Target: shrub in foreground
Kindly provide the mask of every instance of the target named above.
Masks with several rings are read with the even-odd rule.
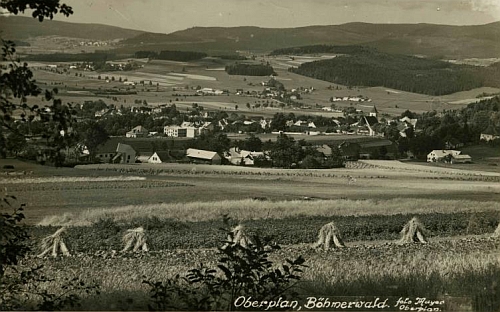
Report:
[[[244,297],[259,301],[270,301],[280,299],[293,298],[297,300],[298,293],[293,290],[300,279],[305,260],[300,256],[294,260],[286,259],[286,263],[277,265],[268,259],[270,254],[273,250],[280,249],[278,245],[269,246],[257,235],[253,236],[252,241],[248,246],[243,246],[233,239],[233,232],[226,229],[226,232],[230,239],[225,243],[224,247],[218,248],[220,255],[217,266],[211,267],[201,264],[196,268],[189,270],[185,276],[176,276],[163,282],[156,282],[148,280],[142,281],[150,287],[151,302],[148,306],[150,310],[234,310],[236,301]]]

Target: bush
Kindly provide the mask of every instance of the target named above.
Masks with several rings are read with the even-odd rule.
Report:
[[[22,204],[11,213],[5,213],[2,211],[0,223],[0,310],[14,310],[19,309],[26,310],[30,309],[39,310],[61,310],[68,307],[74,307],[79,306],[80,300],[79,293],[84,292],[88,294],[98,293],[98,286],[92,284],[87,286],[78,276],[58,283],[60,283],[60,293],[52,293],[43,288],[44,283],[57,281],[46,276],[42,270],[42,266],[30,267],[23,267],[19,265],[20,259],[24,258],[31,249],[28,244],[31,239],[25,227],[19,224],[25,217],[23,213],[24,204]],[[1,201],[0,208],[5,210],[13,207],[11,203],[17,199],[14,196],[6,195]]]
[[[202,264],[196,268],[189,270],[184,277],[177,276],[164,282],[142,281],[150,287],[151,302],[148,306],[150,310],[184,309],[189,310],[234,310],[236,301],[243,297],[258,301],[271,301],[280,298],[285,301],[288,296],[297,300],[298,293],[292,289],[300,279],[305,260],[300,256],[294,260],[286,260],[287,263],[277,266],[267,258],[273,250],[280,248],[276,245],[269,247],[259,236],[254,236],[251,243],[247,248],[232,242],[232,231],[224,229],[229,238],[224,247],[218,248],[221,256],[218,261],[217,267],[213,269]]]

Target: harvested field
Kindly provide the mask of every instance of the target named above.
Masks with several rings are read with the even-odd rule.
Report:
[[[155,165],[102,165],[56,170],[35,165],[12,162],[15,169],[1,178],[0,186],[17,196],[19,203],[27,203],[26,214],[33,252],[21,266],[43,264],[45,273],[63,280],[77,275],[87,283],[98,283],[102,289],[99,295],[80,294],[85,310],[145,310],[149,301],[148,288],[142,280],[160,281],[194,268],[201,262],[213,267],[217,266],[217,249],[227,237],[221,230],[223,214],[231,217],[232,225],[242,224],[249,241],[256,234],[283,247],[271,254],[271,259],[279,262],[302,255],[306,261],[302,281],[295,287],[304,305],[311,294],[327,294],[333,299],[340,300],[363,294],[364,298],[383,297],[393,301],[393,309],[398,298],[425,296],[433,300],[445,300],[442,311],[496,311],[500,306],[500,298],[490,291],[500,275],[498,240],[493,234],[500,223],[500,185],[496,174],[386,162],[359,162],[349,168],[322,170],[291,170],[183,164]],[[52,258],[50,250],[44,259],[33,257],[43,251],[36,247],[43,239],[58,230],[65,225],[64,245],[71,256]],[[321,227],[333,221],[345,247],[327,250],[311,248]],[[426,244],[400,244],[401,230],[412,217],[417,217],[426,229]],[[119,252],[127,247],[122,239],[127,230],[143,228],[139,243],[131,240],[129,249],[145,250],[140,252]],[[52,291],[59,292],[57,282],[50,282],[43,286]],[[24,170],[33,172],[28,175],[13,175]]]

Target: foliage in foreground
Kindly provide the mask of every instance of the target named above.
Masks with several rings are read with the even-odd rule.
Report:
[[[246,247],[232,241],[232,231],[224,230],[228,233],[229,239],[223,247],[218,248],[220,255],[216,269],[202,264],[188,271],[185,277],[177,276],[164,282],[154,282],[150,280],[143,280],[150,287],[151,301],[148,307],[152,310],[186,309],[191,310],[233,310],[235,300],[241,296],[250,297],[254,300],[263,301],[269,301],[289,297],[297,299],[298,293],[293,289],[301,278],[302,268],[306,267],[304,264],[305,260],[300,256],[294,260],[286,259],[286,263],[277,265],[268,259],[271,251],[279,249],[278,245],[269,246],[256,235],[252,238],[254,243]]]
[[[54,293],[49,291],[43,287],[44,284],[57,281],[55,279],[47,276],[43,273],[42,266],[28,267],[23,267],[21,263],[23,259],[31,250],[28,244],[30,239],[26,227],[19,224],[25,217],[23,213],[24,203],[17,208],[11,213],[3,212],[4,210],[11,209],[16,198],[11,195],[5,195],[0,202],[0,207],[2,211],[0,223],[0,277],[2,281],[0,285],[0,310],[28,309],[43,310],[61,310],[68,307],[73,308],[79,306],[80,302],[79,294],[83,292],[89,294],[98,293],[98,287],[94,285],[87,285],[77,277],[67,278],[62,281],[57,280],[59,287],[58,291]]]

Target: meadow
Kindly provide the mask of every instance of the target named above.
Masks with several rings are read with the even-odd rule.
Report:
[[[32,253],[23,261],[21,267],[44,265],[44,274],[57,277],[57,281],[43,283],[44,289],[60,293],[60,282],[76,276],[88,283],[100,284],[100,295],[80,293],[82,310],[147,310],[151,291],[142,281],[163,281],[203,263],[209,266],[217,266],[218,249],[226,238],[222,231],[224,214],[230,216],[233,224],[243,223],[249,235],[258,235],[283,247],[271,253],[271,260],[277,263],[302,255],[307,266],[296,288],[301,304],[306,304],[309,296],[321,296],[341,301],[379,297],[388,299],[393,311],[399,298],[425,297],[431,300],[443,300],[440,311],[497,311],[500,305],[496,282],[500,277],[499,239],[491,237],[500,220],[500,186],[498,173],[423,166],[394,162],[365,162],[349,168],[322,170],[293,170],[183,164],[154,165],[94,165],[58,169],[12,160],[2,160],[1,165],[12,164],[16,169],[6,171],[0,179],[0,186],[17,197],[19,203],[26,203],[26,222],[31,238]],[[38,257],[40,240],[62,227],[67,226],[65,238],[71,257]],[[325,251],[312,248],[320,227],[332,221],[336,223],[347,248]],[[418,217],[428,230],[429,244],[398,244],[401,228],[413,217]],[[129,228],[144,227],[149,248],[148,252],[120,252],[123,247],[122,236]],[[27,302],[26,309],[34,302]]]

